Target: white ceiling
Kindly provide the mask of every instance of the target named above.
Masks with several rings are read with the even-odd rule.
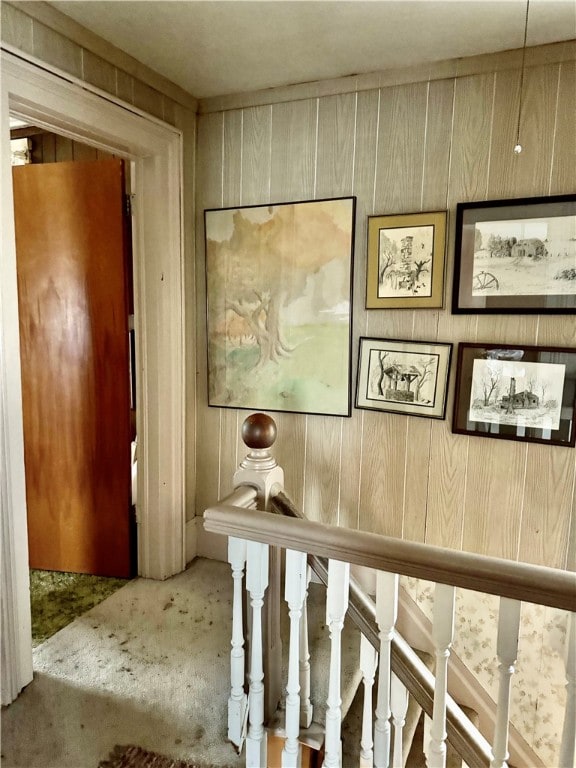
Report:
[[[438,60],[523,47],[527,0],[188,0],[75,0],[49,3],[198,98],[242,92],[264,88],[382,70]],[[527,45],[534,45],[576,38],[576,0],[529,0]]]

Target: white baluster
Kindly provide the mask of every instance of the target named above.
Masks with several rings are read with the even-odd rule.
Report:
[[[309,728],[312,720],[313,712],[313,706],[310,700],[310,661],[308,627],[308,608],[307,603],[308,591],[311,575],[311,570],[308,565],[306,573],[306,590],[300,626],[300,642],[299,665],[300,693],[300,724],[301,728]]]
[[[408,706],[408,692],[406,688],[394,673],[392,673],[391,682],[391,707],[393,730],[393,751],[392,764],[393,768],[403,768],[404,763],[403,756],[403,730],[405,723]]]
[[[391,711],[390,707],[391,663],[391,644],[397,616],[398,600],[398,575],[385,572],[378,572],[377,577],[376,606],[376,619],[379,629],[380,646],[378,687],[374,741],[374,768],[388,768],[390,755],[390,738],[391,726],[390,721]]]
[[[360,656],[360,667],[364,686],[362,732],[361,737],[360,768],[373,768],[373,763],[372,712],[372,694],[376,669],[378,661],[378,655],[375,649],[362,633],[361,635]]]
[[[573,768],[576,763],[576,613],[571,613],[568,618],[565,655],[567,686],[566,708],[560,752],[560,768]]]
[[[514,672],[517,657],[521,602],[501,597],[500,601],[497,642],[497,652],[500,673],[498,703],[497,708],[491,768],[506,768],[509,755],[508,748],[510,697],[511,678]]]
[[[447,684],[447,669],[453,635],[454,617],[455,587],[436,583],[433,617],[433,636],[436,660],[434,703],[429,749],[429,768],[444,768],[446,761],[446,706]]]
[[[246,768],[264,768],[267,763],[267,740],[263,725],[264,713],[264,705],[262,625],[262,613],[263,599],[268,583],[269,545],[252,542],[247,542],[247,562],[246,585],[250,595],[252,614],[251,650],[249,701],[249,726],[246,741]]]
[[[282,768],[296,768],[300,763],[299,731],[300,715],[299,653],[300,647],[300,623],[302,612],[302,607],[306,596],[308,570],[306,553],[286,550],[285,599],[289,606],[290,626],[290,637],[288,671],[288,680],[286,688],[286,717],[285,722],[286,738],[282,754]]]
[[[233,587],[233,604],[232,633],[230,661],[231,690],[228,702],[228,738],[241,752],[243,741],[244,723],[247,710],[247,697],[244,690],[245,674],[245,664],[242,599],[242,583],[244,568],[246,560],[246,541],[231,537],[228,541],[228,561],[232,567]]]
[[[325,753],[323,768],[338,768],[341,764],[341,634],[348,605],[349,587],[349,564],[329,559],[326,622],[330,632],[331,645],[329,686],[326,717]]]

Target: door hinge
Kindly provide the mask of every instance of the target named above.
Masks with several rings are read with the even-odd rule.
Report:
[[[126,194],[124,197],[125,211],[126,216],[132,216],[134,211],[135,198],[135,194]]]

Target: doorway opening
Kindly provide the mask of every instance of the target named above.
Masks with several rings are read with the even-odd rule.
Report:
[[[132,163],[137,207],[134,217],[134,275],[136,318],[136,362],[139,378],[137,426],[139,443],[137,515],[139,575],[162,580],[185,569],[184,387],[185,383],[182,204],[182,132],[90,90],[90,86],[48,66],[39,67],[17,55],[2,51],[1,109],[2,191],[2,248],[0,252],[0,327],[3,331],[0,346],[0,497],[5,511],[0,522],[2,537],[3,648],[2,683],[2,704],[9,704],[32,678],[32,656],[24,464],[17,285],[9,131],[9,115],[122,157]]]
[[[16,232],[16,256],[20,289],[19,310],[23,396],[32,633],[33,648],[117,590],[136,572],[136,524],[131,495],[136,439],[133,276],[130,210],[124,203],[130,199],[130,166],[111,154],[50,131],[10,119]],[[104,191],[123,227],[116,232],[116,242],[110,232],[92,243],[87,238],[91,208],[97,204],[99,177],[108,160],[120,175],[113,175]],[[112,325],[101,317],[93,318],[90,304],[96,300],[89,260],[106,263],[109,283],[124,289],[100,303],[101,313],[125,315]],[[108,553],[89,524],[92,514],[105,525],[110,514],[118,520],[118,529],[106,531],[123,536],[124,551],[110,564]],[[100,348],[107,354],[106,367],[112,366],[114,349],[121,360],[107,383],[98,376],[98,358],[91,350]],[[50,225],[51,214],[57,215],[59,202],[44,200],[51,193],[70,201],[76,215],[60,217],[55,231]],[[116,394],[107,398],[107,409],[101,410],[90,385],[114,387]],[[79,558],[60,551],[62,547],[86,547],[91,554]],[[116,495],[112,508],[99,489],[108,484]],[[84,179],[91,197],[82,204],[78,200]],[[27,234],[34,226],[32,218],[47,222],[38,226],[35,238]],[[104,457],[103,447],[112,443],[112,456]],[[76,528],[76,540],[62,530]],[[48,167],[22,170],[21,165]],[[83,227],[80,237],[75,231],[76,225]],[[83,163],[71,170],[69,163]],[[124,434],[125,446],[118,444]],[[70,267],[78,279],[71,278]]]

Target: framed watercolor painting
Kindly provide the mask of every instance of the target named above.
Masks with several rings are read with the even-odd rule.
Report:
[[[356,403],[357,408],[440,419],[445,417],[446,400],[452,344],[405,341],[360,337]]]
[[[455,263],[452,309],[454,313],[576,313],[576,195],[561,196],[463,203],[457,204]]]
[[[205,210],[207,301],[208,371],[208,399],[211,406],[348,416],[352,413],[350,388],[353,248],[355,220],[355,197]]]
[[[368,217],[368,249],[366,309],[425,308],[439,308],[443,306],[444,271],[447,211]]]
[[[473,344],[461,343],[459,347],[453,423],[452,432],[487,437],[520,440],[564,446],[575,446],[576,382],[576,349],[550,347]]]

